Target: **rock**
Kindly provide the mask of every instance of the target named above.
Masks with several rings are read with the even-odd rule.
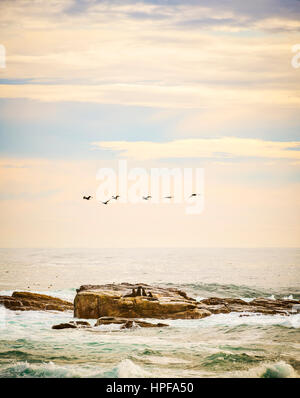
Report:
[[[74,324],[68,323],[62,323],[60,324],[54,325],[53,324],[52,329],[63,329],[70,328],[74,329],[78,327]]]
[[[126,329],[133,328],[134,325],[134,321],[128,321],[124,323],[121,327],[121,329]]]
[[[179,312],[169,314],[167,318],[165,319],[201,319],[211,315],[212,314],[209,310],[202,308],[197,308],[196,306],[196,308]]]
[[[227,306],[223,304],[211,305],[202,304],[201,307],[201,309],[205,309],[211,313],[214,314],[226,313],[230,313],[231,311]]]
[[[244,300],[233,298],[220,298],[215,297],[201,300],[199,304],[203,307],[204,303],[205,307],[213,313],[219,313],[214,311],[213,307],[215,307],[218,305],[222,305],[226,307],[228,312],[246,312],[266,314],[273,314],[288,315],[293,313],[293,306],[300,302],[296,300],[286,300],[282,299],[276,300],[271,299],[259,298],[253,300],[249,302],[245,302]],[[217,311],[223,312],[223,310],[221,309]]]
[[[144,321],[141,321],[136,319],[132,319],[113,317],[102,317],[97,320],[95,326],[97,326],[111,324],[122,324],[121,329],[125,329],[132,328],[136,326],[149,328],[156,327],[164,327],[169,326],[169,325],[162,323],[156,323],[156,324]]]
[[[280,299],[276,300],[272,299],[261,298],[257,298],[257,299],[252,300],[249,304],[253,306],[261,306],[271,308],[277,308],[279,307],[289,309],[290,307],[291,309],[294,304],[298,304],[299,302],[300,301],[287,299],[288,300]]]
[[[91,327],[90,323],[86,321],[71,321],[71,323],[75,323],[77,326],[84,327]]]
[[[69,310],[73,310],[73,304],[67,301],[57,298],[46,295],[28,292],[13,292],[12,296],[0,296],[0,304],[2,304],[7,308],[11,310],[19,310],[23,311],[34,310],[64,311]]]
[[[300,301],[279,299],[275,300],[260,298],[247,302],[238,298],[223,298],[213,297],[202,300],[198,302],[179,289],[154,286],[139,283],[139,284],[120,283],[122,284],[93,285],[83,285],[77,291],[74,303],[74,316],[78,318],[93,319],[108,317],[129,319],[138,318],[175,319],[200,319],[215,314],[235,312],[246,312],[266,314],[273,314],[288,315],[295,312],[295,305],[300,304]]]
[[[122,324],[128,321],[128,319],[121,318],[109,317],[100,317],[96,322],[94,326],[97,326],[111,324]]]
[[[205,299],[204,299],[199,302],[204,304],[211,305],[221,305],[234,304],[247,305],[248,303],[241,299],[235,298],[224,298],[213,297]]]
[[[91,325],[88,323],[90,322],[82,321],[71,321],[67,323],[63,323],[56,325],[52,326],[52,329],[58,329],[73,328],[71,329],[80,328],[91,328]]]
[[[106,316],[129,318],[145,318],[168,319],[197,319],[202,318],[211,314],[208,310],[202,308],[198,309],[196,301],[190,299],[182,292],[176,289],[156,287],[143,284],[136,285],[124,283],[117,285],[113,284],[107,285],[95,285],[81,286],[75,298],[74,305],[74,316],[78,318],[93,319]],[[139,291],[143,295],[133,297],[128,293],[128,289]],[[145,295],[145,290],[151,291],[153,297],[149,297]]]

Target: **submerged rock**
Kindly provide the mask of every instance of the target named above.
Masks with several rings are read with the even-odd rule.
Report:
[[[71,321],[67,323],[63,323],[55,325],[52,326],[52,329],[60,329],[73,328],[71,329],[80,328],[91,328],[91,325],[88,323],[90,322],[82,321]]]
[[[57,298],[46,295],[28,292],[13,292],[12,296],[0,296],[0,304],[11,310],[19,310],[23,311],[34,310],[43,310],[60,311],[73,310],[73,303]]]
[[[122,318],[114,317],[102,317],[97,320],[97,321],[95,325],[96,326],[112,324],[122,324],[121,329],[133,328],[136,326],[149,328],[156,327],[165,327],[169,326],[169,325],[162,323],[152,323],[135,319]]]
[[[68,323],[62,323],[60,324],[54,325],[53,324],[52,329],[63,329],[70,328],[74,329],[78,327],[74,324]]]

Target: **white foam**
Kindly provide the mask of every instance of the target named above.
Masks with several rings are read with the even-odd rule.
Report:
[[[93,331],[107,332],[118,331],[120,330],[122,325],[120,324],[115,324],[111,323],[113,324],[106,324],[108,325],[102,324],[104,325],[95,326],[93,329]]]
[[[235,313],[234,312],[227,314],[214,314],[208,317],[202,319],[196,320],[165,320],[171,326],[187,328],[195,328],[211,326],[228,326],[232,327],[242,325],[252,325],[265,326],[278,325],[290,328],[300,328],[300,314],[295,314],[287,316],[277,315],[269,315],[253,313]]]
[[[25,361],[23,362],[19,362],[15,364],[2,369],[0,375],[7,377],[19,377],[35,378],[37,377],[48,378],[57,377],[55,378],[78,377],[82,376],[82,371],[79,369],[77,370],[71,366],[63,366],[57,365],[52,362],[37,364],[32,364]]]
[[[149,372],[148,372],[141,367],[137,365],[129,359],[126,359],[122,361],[117,365],[117,374],[119,378],[141,377],[148,377],[150,376]]]
[[[270,378],[298,378],[299,376],[293,367],[289,364],[283,361],[280,361],[276,363],[268,363],[262,364],[257,367],[252,368],[246,371],[237,371],[232,374],[233,377],[248,377],[253,378],[251,377]]]

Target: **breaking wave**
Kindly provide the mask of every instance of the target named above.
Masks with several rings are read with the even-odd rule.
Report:
[[[258,366],[246,371],[239,371],[234,374],[234,377],[238,377],[261,378],[299,378],[299,375],[291,365],[283,361],[280,361],[276,363],[272,363],[262,364]]]
[[[81,372],[67,367],[57,365],[52,362],[39,364],[34,364],[23,361],[6,367],[0,371],[0,377],[7,378],[17,378],[21,377],[26,378],[71,378],[82,377]]]
[[[130,360],[126,359],[121,361],[118,365],[109,371],[105,372],[102,377],[123,378],[138,378],[149,377],[150,373]]]

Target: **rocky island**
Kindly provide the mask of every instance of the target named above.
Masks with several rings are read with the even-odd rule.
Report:
[[[77,294],[74,301],[74,316],[78,318],[95,319],[102,317],[145,318],[168,319],[200,319],[217,313],[244,312],[267,314],[275,314],[288,315],[294,313],[299,306],[300,301],[287,299],[274,299],[258,298],[248,302],[238,298],[223,298],[213,297],[197,301],[182,291],[175,288],[152,286],[145,284],[136,284],[123,283],[119,284],[93,285],[83,285],[77,290]]]
[[[42,311],[40,310],[49,311],[62,311],[73,310],[73,303],[54,297],[42,294],[39,294],[26,291],[24,292],[19,292],[15,291],[17,292],[13,292],[12,296],[0,296],[0,304],[4,305],[8,309],[18,311],[27,311],[31,310]]]
[[[28,292],[15,292],[10,296],[0,296],[0,303],[8,309],[26,311],[32,310],[39,311],[74,311],[74,318],[89,319],[97,319],[95,326],[111,324],[119,324],[122,329],[137,327],[164,327],[169,325],[160,322],[156,323],[144,321],[140,319],[200,319],[215,314],[235,312],[241,313],[241,316],[248,316],[252,313],[267,314],[278,314],[287,316],[300,311],[300,301],[291,299],[277,299],[257,298],[248,302],[238,298],[224,298],[212,297],[200,300],[190,297],[183,291],[175,288],[154,286],[140,283],[136,284],[123,283],[119,284],[91,285],[82,285],[78,290],[73,303],[46,295]],[[54,325],[52,329],[63,329],[88,328],[92,327],[88,321],[72,321],[64,324]]]

